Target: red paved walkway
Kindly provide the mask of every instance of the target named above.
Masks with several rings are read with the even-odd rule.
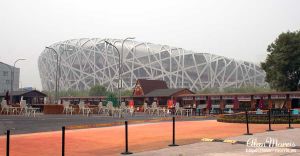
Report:
[[[72,130],[66,131],[66,155],[74,156],[81,155],[79,156],[102,155],[117,155],[124,150],[124,126],[115,126],[117,127],[96,128],[92,129]],[[184,144],[198,142],[202,137],[213,138],[221,138],[242,135],[245,131],[245,124],[220,123],[212,120],[210,121],[192,121],[176,122],[176,139],[178,144]],[[11,135],[11,156],[29,156],[27,155],[35,156],[52,156],[61,155],[61,132],[46,132],[44,133],[39,133],[15,135]],[[129,127],[129,150],[133,152],[138,152],[147,150],[151,150],[168,147],[166,146],[171,143],[172,130],[172,126],[171,122],[164,122],[160,123],[131,125]],[[250,130],[252,133],[263,132],[267,129],[268,125],[258,124],[250,124]],[[0,155],[5,155],[5,145],[6,137],[1,135],[0,140]],[[285,129],[287,125],[273,125],[273,130]]]

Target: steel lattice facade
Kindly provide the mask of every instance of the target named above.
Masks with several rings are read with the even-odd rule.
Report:
[[[133,89],[137,79],[154,79],[165,80],[168,84],[170,88],[188,88],[195,91],[207,88],[220,88],[250,86],[261,86],[265,85],[265,72],[258,66],[253,63],[242,61],[238,61],[228,58],[207,53],[199,53],[165,45],[160,45],[149,43],[144,43],[126,40],[123,45],[123,72],[122,76],[123,84],[123,88],[128,89]],[[50,46],[58,53],[60,71],[59,82],[61,90],[67,90],[71,89],[80,90],[88,89],[96,84],[100,84],[105,86],[112,91],[118,88],[118,67],[119,59],[117,51],[111,46],[103,41],[107,41],[115,45],[121,53],[123,40],[112,39],[86,38],[63,41],[56,43]],[[57,59],[55,53],[46,48],[39,57],[38,64],[43,90],[55,90],[56,67]]]

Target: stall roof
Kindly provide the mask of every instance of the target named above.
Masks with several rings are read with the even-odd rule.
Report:
[[[300,91],[292,91],[288,92],[262,92],[246,93],[213,93],[197,94],[184,94],[178,96],[180,97],[188,97],[205,96],[242,96],[259,95],[278,95],[295,94],[300,94]]]
[[[145,95],[145,97],[169,97],[174,95],[178,93],[183,91],[187,91],[192,94],[193,92],[186,88],[173,88],[171,89],[157,89],[152,91]]]
[[[155,90],[160,89],[167,89],[168,87],[166,82],[161,80],[152,80],[140,79],[136,81],[141,85],[144,95],[145,95]]]
[[[46,94],[36,90],[32,90],[28,91],[14,91],[11,93],[10,91],[9,95],[12,96],[20,96],[29,97],[33,97],[40,96],[44,97],[48,96]],[[0,92],[0,97],[4,97],[6,96],[6,92],[2,92],[1,94]]]

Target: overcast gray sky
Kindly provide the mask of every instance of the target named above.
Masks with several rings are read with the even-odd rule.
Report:
[[[0,61],[11,64],[18,58],[26,58],[26,61],[18,62],[16,66],[21,68],[20,82],[22,87],[35,87],[41,90],[41,84],[37,64],[38,57],[45,47],[59,41],[76,38],[94,37],[105,38],[116,38],[121,39],[131,36],[135,36],[137,41],[164,44],[178,47],[199,52],[207,52],[242,60],[258,63],[264,60],[267,54],[266,51],[267,45],[274,41],[277,36],[282,32],[300,30],[300,0],[153,0],[149,1],[137,0],[25,0],[0,0]]]

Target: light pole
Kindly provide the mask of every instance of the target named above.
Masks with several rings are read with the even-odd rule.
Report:
[[[128,37],[124,39],[122,43],[122,47],[121,52],[122,53],[121,60],[121,75],[123,72],[123,56],[124,58],[123,54],[124,56],[123,48],[124,50],[123,46],[124,48],[124,44],[127,40],[132,39],[132,40],[136,38],[134,37]],[[122,79],[119,81],[121,81],[120,84],[120,91],[121,91],[123,83],[122,84]]]
[[[24,59],[20,58],[22,59],[17,59],[14,63],[13,69],[11,71],[11,91],[10,102],[12,105],[13,100],[12,102],[13,93],[13,89],[14,75],[15,65],[18,61],[27,60],[25,59]]]
[[[119,107],[121,104],[121,97],[122,81],[123,65],[123,49],[125,41],[129,39],[135,39],[135,37],[127,37],[127,38],[123,40],[122,45],[122,50],[121,48],[122,56],[121,55],[117,47],[109,42],[106,41],[104,42],[112,46],[117,50],[119,57],[119,75],[118,82],[119,98]]]
[[[121,56],[119,51],[117,47],[109,42],[105,41],[106,44],[110,45],[115,48],[118,54],[119,60],[119,65],[118,69],[119,67],[118,74],[118,83],[119,97],[119,107],[121,104],[121,89],[119,84],[121,79]]]
[[[56,55],[56,64],[57,62],[56,67],[55,82],[55,99],[54,103],[57,104],[58,102],[58,84],[59,86],[58,81],[58,67],[59,69],[58,62],[59,64],[58,59],[58,54],[56,50],[54,48],[50,47],[46,47],[47,49],[52,50],[53,50],[52,53],[53,51]]]

